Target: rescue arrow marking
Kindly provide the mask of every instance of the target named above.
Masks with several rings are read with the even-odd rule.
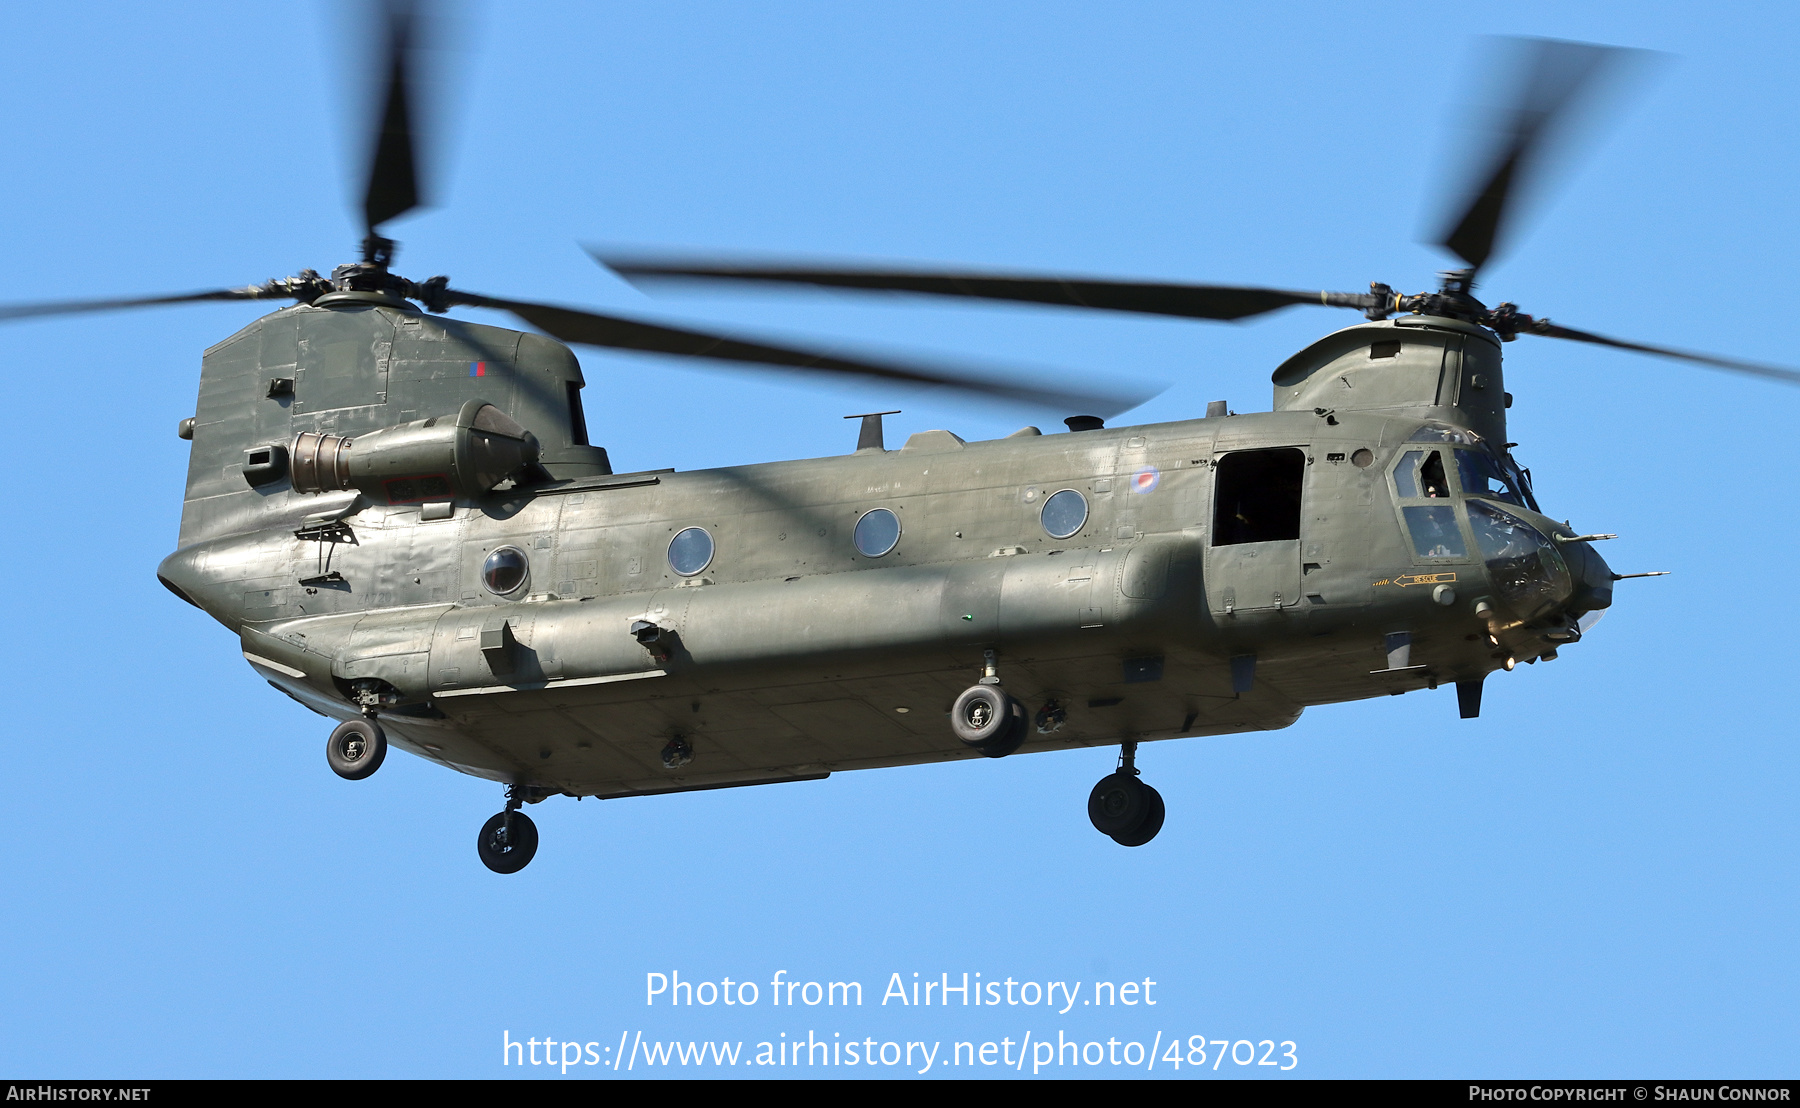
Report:
[[[1442,583],[1454,583],[1457,579],[1456,572],[1442,572],[1438,573],[1402,575],[1373,582],[1372,587],[1391,585],[1403,588],[1418,585],[1432,585]]]

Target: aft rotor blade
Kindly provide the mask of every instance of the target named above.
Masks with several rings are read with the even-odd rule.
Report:
[[[1507,103],[1496,113],[1493,135],[1484,154],[1473,161],[1473,171],[1460,203],[1441,234],[1440,243],[1477,270],[1494,254],[1522,185],[1541,159],[1546,140],[1595,87],[1603,73],[1617,68],[1622,60],[1644,52],[1584,43],[1539,39],[1508,39],[1517,53],[1515,85]]]
[[[1569,328],[1539,320],[1530,330],[1522,330],[1520,334],[1532,334],[1599,345],[1697,364],[1800,386],[1800,370],[1786,368],[1694,352],[1624,341]]]
[[[1214,320],[1239,320],[1299,304],[1362,308],[1375,304],[1372,294],[1291,291],[1249,287],[1125,281],[1072,277],[808,267],[776,263],[737,263],[683,262],[592,254],[597,261],[632,283],[678,280],[795,284],[834,289],[895,292],[1020,302]]]
[[[150,297],[79,300],[0,305],[0,322],[40,317],[100,312],[207,301],[231,301],[275,298],[284,294],[253,286],[244,288],[216,290]]]
[[[1121,391],[1078,392],[1008,380],[994,374],[948,367],[934,368],[806,350],[558,306],[490,297],[447,289],[447,303],[503,310],[565,342],[680,357],[701,358],[858,378],[887,380],[922,386],[944,387],[1052,408],[1060,411],[1111,416],[1143,403],[1151,394]]]
[[[381,78],[380,109],[374,120],[374,132],[363,204],[366,234],[374,235],[378,226],[409,211],[421,204],[418,180],[418,142],[414,117],[417,108],[411,61],[419,29],[418,5],[412,0],[370,0],[376,15],[385,25],[386,41]]]

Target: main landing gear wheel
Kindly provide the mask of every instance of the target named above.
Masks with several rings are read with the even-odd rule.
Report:
[[[982,755],[994,758],[1004,757],[1016,751],[1025,739],[1029,725],[1026,710],[1021,703],[993,684],[977,684],[964,691],[955,702],[950,713],[952,729],[959,740]]]
[[[387,742],[382,728],[371,719],[360,718],[340,724],[329,737],[326,751],[328,764],[337,775],[348,780],[360,780],[371,776],[381,766],[387,751]]]
[[[1092,789],[1088,802],[1088,813],[1093,826],[1104,835],[1112,836],[1132,832],[1142,824],[1149,813],[1149,791],[1135,775],[1117,772],[1101,779]]]
[[[522,870],[534,857],[539,839],[535,824],[521,811],[505,811],[489,819],[481,829],[478,839],[478,853],[484,865],[495,873],[510,874]]]
[[[1155,837],[1163,825],[1165,814],[1164,802],[1157,790],[1141,781],[1137,784],[1147,800],[1147,809],[1141,823],[1132,831],[1113,834],[1112,838],[1122,846],[1133,847],[1145,845]]]
[[[1134,847],[1146,844],[1156,836],[1165,821],[1165,805],[1159,793],[1140,779],[1135,766],[1136,742],[1124,743],[1119,769],[1096,784],[1088,799],[1088,814],[1094,827],[1123,846]]]

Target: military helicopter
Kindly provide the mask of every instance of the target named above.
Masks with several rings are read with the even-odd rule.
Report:
[[[1276,368],[1273,409],[1116,429],[1103,422],[1139,399],[1123,392],[1074,393],[988,374],[829,353],[475,292],[400,276],[383,225],[420,205],[411,45],[422,29],[420,9],[381,6],[383,94],[370,145],[360,261],[252,286],[184,294],[0,307],[1,320],[219,300],[292,300],[205,351],[195,412],[177,430],[192,446],[178,548],[157,567],[161,583],[238,635],[246,662],[275,688],[338,724],[326,741],[329,768],[350,781],[376,773],[390,747],[505,785],[506,805],[477,834],[480,861],[500,874],[522,870],[539,844],[524,807],[557,795],[606,798],[819,779],[840,771],[1116,744],[1120,763],[1089,792],[1089,820],[1121,846],[1144,846],[1161,830],[1165,804],[1136,766],[1140,742],[1288,727],[1305,707],[1453,685],[1462,717],[1477,716],[1487,673],[1558,656],[1612,600],[1616,575],[1585,536],[1543,514],[1506,438],[1502,344],[1522,334],[1596,343],[1800,383],[1795,371],[1605,338],[1475,299],[1475,276],[1493,251],[1514,186],[1556,124],[1616,55],[1601,47],[1537,42],[1512,126],[1443,242],[1467,264],[1430,292],[1301,292],[1225,286],[603,257],[628,279],[728,280],[950,295],[1232,321],[1304,303],[1361,310],[1366,321],[1323,337]],[[971,442],[935,429],[888,449],[879,412],[865,415],[851,454],[704,471],[616,473],[585,431],[582,371],[568,343],[956,389],[1067,410],[1067,432]],[[469,323],[445,314],[458,306],[505,311],[543,334]]]

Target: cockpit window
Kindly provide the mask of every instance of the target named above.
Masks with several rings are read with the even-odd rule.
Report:
[[[1534,527],[1495,506],[1479,501],[1468,501],[1469,517],[1481,553],[1497,592],[1526,619],[1545,607],[1567,598],[1571,588],[1571,578],[1565,562],[1553,543]]]
[[[1452,506],[1409,506],[1401,509],[1413,541],[1416,555],[1421,558],[1466,558],[1466,547]]]
[[[1457,449],[1455,453],[1459,475],[1463,491],[1466,495],[1488,497],[1523,506],[1523,500],[1518,489],[1503,471],[1496,459],[1484,451]]]
[[[1394,473],[1397,496],[1403,499],[1424,498],[1447,498],[1450,494],[1441,452],[1412,450],[1405,453]]]
[[[1418,498],[1419,494],[1416,477],[1417,467],[1423,455],[1422,451],[1415,450],[1406,452],[1394,473],[1397,495],[1404,499]]]
[[[1393,473],[1396,496],[1402,503],[1401,512],[1417,558],[1465,560],[1468,555],[1467,544],[1454,507],[1450,502],[1450,489],[1443,450],[1417,449],[1404,452]],[[1404,501],[1440,501],[1436,504],[1405,504]]]
[[[1450,494],[1441,452],[1432,450],[1420,468],[1419,479],[1425,498],[1447,498]]]
[[[1501,461],[1503,470],[1513,486],[1521,492],[1524,506],[1534,511],[1540,511],[1531,484],[1529,470],[1519,466],[1508,452]]]
[[[1466,446],[1478,446],[1484,441],[1481,435],[1469,430],[1434,422],[1423,425],[1409,437],[1408,442],[1449,443]]]

